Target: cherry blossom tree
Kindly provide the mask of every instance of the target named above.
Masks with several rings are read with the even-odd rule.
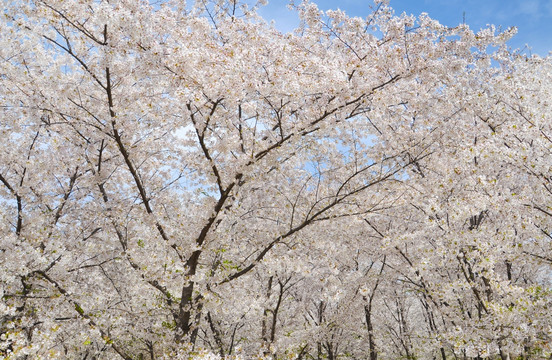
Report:
[[[282,34],[256,15],[256,6],[231,1],[82,1],[5,1],[1,25],[0,70],[2,109],[0,127],[4,146],[0,150],[0,262],[2,288],[0,354],[4,358],[162,359],[195,357],[208,359],[241,357],[314,359],[371,358],[464,358],[549,356],[552,333],[550,272],[551,268],[550,111],[551,59],[527,58],[507,51],[505,43],[514,31],[496,34],[493,27],[474,33],[465,24],[449,29],[426,16],[396,16],[384,1],[375,2],[367,18],[352,18],[339,11],[322,12],[311,2],[296,5],[302,24],[293,34]]]

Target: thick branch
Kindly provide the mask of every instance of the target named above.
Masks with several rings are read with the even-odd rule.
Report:
[[[335,107],[333,109],[324,111],[324,113],[304,127],[283,137],[278,141],[267,148],[254,155],[255,160],[260,160],[275,149],[280,147],[290,139],[297,135],[302,136],[306,136],[319,129],[316,125],[336,112],[349,106],[360,102],[367,97],[371,95],[376,91],[400,79],[401,75],[395,75],[383,83],[372,88],[370,92],[358,96],[358,97],[343,104]]]
[[[116,125],[116,115],[113,109],[114,105],[112,91],[109,67],[106,67],[106,87],[105,87],[108,99],[109,112],[110,114],[113,133],[113,136],[117,144],[117,146],[133,178],[147,213],[153,215],[153,211],[148,197],[147,196],[145,188],[138,173],[136,168],[130,158],[129,153],[123,142]],[[169,242],[170,240],[162,225],[156,219],[155,224],[160,235],[165,241]],[[176,250],[176,246],[172,247]]]
[[[54,217],[53,224],[55,226],[60,218],[63,212],[63,209],[67,201],[73,190],[76,180],[78,177],[78,173],[79,167],[77,166],[74,173],[73,174],[70,178],[69,186],[68,190],[64,193],[63,200],[59,206]]]
[[[22,199],[21,197],[14,189],[4,177],[0,174],[0,182],[2,182],[7,189],[15,196],[17,205],[17,215],[16,230],[15,232],[17,236],[19,236],[21,232],[22,228]]]
[[[72,26],[76,29],[82,33],[87,37],[95,42],[99,45],[107,45],[107,42],[104,36],[104,41],[101,41],[97,38],[82,25],[75,21],[75,22],[72,21],[68,18],[69,17],[59,10],[47,4],[46,2],[42,1],[41,3],[48,8],[54,12],[66,21]]]
[[[187,107],[191,114],[190,116],[195,128],[197,137],[205,157],[210,164],[213,172],[216,178],[219,191],[222,197],[222,195],[225,191],[223,187],[222,179],[219,171],[215,163],[205,142],[205,133],[211,118],[215,112],[218,105],[222,99],[215,101],[209,115],[206,120],[205,128],[201,131],[200,131],[194,114],[189,103],[188,102]]]

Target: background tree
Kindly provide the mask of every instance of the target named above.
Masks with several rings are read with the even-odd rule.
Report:
[[[297,7],[303,23],[294,34],[280,34],[256,15],[255,8],[232,1],[160,2],[153,4],[138,0],[84,2],[41,0],[4,2],[0,72],[2,106],[0,164],[2,312],[0,354],[8,358],[96,358],[155,359],[206,353],[281,358],[428,358],[549,355],[550,306],[549,113],[550,59],[527,59],[508,53],[503,45],[512,32],[495,35],[492,27],[475,34],[466,27],[448,28],[427,17],[396,16],[384,2],[377,2],[367,18],[350,18],[340,11],[321,12],[308,1]],[[490,44],[500,48],[492,55],[486,51]]]

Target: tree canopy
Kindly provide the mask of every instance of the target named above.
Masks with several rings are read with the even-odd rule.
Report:
[[[466,25],[449,28],[426,16],[395,15],[385,1],[374,2],[364,18],[349,17],[341,11],[320,12],[313,2],[296,4],[302,23],[293,33],[281,33],[257,15],[255,6],[231,0],[200,0],[188,5],[182,0],[4,1],[0,30],[0,283],[0,357],[7,359],[187,359],[191,358],[338,359],[409,359],[542,358],[551,356],[552,348],[552,110],[552,58],[528,57],[508,50],[507,42],[516,29],[498,32],[492,27],[474,32]]]

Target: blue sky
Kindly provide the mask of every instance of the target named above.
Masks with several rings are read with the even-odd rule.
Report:
[[[462,22],[465,14],[465,21],[472,29],[477,30],[489,24],[493,24],[504,29],[515,25],[518,29],[518,33],[509,43],[513,49],[524,49],[526,44],[531,48],[531,53],[546,56],[552,49],[552,0],[390,0],[390,6],[394,9],[396,14],[404,13],[417,15],[424,11],[431,17],[448,26],[455,26]],[[275,20],[277,28],[283,31],[288,31],[298,24],[298,19],[295,13],[287,9],[288,0],[269,0],[269,4],[261,10],[261,15],[268,20]],[[339,1],[323,0],[314,0],[322,10],[340,8],[351,16],[359,16],[364,17],[370,14],[369,4],[372,4],[371,0],[343,0]],[[529,53],[528,48],[523,51]]]

